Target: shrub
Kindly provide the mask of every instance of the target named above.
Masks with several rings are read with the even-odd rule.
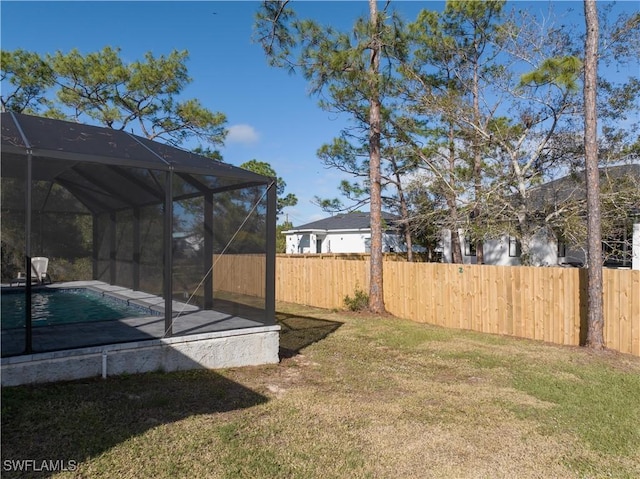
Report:
[[[60,282],[82,280],[88,280],[92,279],[92,258],[77,258],[72,261],[67,259],[59,258],[51,258],[49,265],[49,272],[53,281]]]
[[[353,311],[362,311],[368,308],[369,299],[369,295],[357,287],[356,288],[353,298],[349,295],[345,296],[344,301],[345,306],[348,310]]]
[[[4,283],[10,281],[17,277],[18,272],[24,269],[23,261],[19,252],[16,248],[14,248],[7,242],[1,241],[0,249],[1,251],[1,279]]]

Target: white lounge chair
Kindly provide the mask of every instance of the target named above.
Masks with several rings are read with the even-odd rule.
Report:
[[[46,282],[52,283],[51,279],[47,271],[48,267],[49,259],[46,257],[33,257],[31,260],[31,283],[35,282],[39,284],[43,284]],[[18,273],[18,277],[12,281],[10,285],[17,283],[18,285],[26,283],[26,273]]]
[[[51,279],[47,271],[48,267],[49,259],[46,257],[34,257],[31,259],[32,275],[32,281],[34,278],[40,283],[48,282],[51,283]]]

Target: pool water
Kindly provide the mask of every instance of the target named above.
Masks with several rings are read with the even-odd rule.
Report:
[[[114,320],[131,317],[149,316],[154,313],[147,309],[130,306],[124,301],[108,297],[87,289],[58,289],[32,292],[32,323],[33,327],[60,324]],[[1,329],[24,327],[25,323],[25,300],[24,291],[3,293],[1,297]]]

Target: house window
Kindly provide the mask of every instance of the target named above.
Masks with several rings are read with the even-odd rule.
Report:
[[[469,256],[474,257],[476,256],[476,244],[470,237],[466,237],[464,242],[465,244],[465,256]]]
[[[509,257],[520,257],[521,255],[521,243],[514,237],[509,237]]]
[[[559,240],[557,247],[558,248],[557,255],[559,257],[566,257],[566,245],[564,242],[560,242]]]
[[[603,264],[608,267],[627,267],[631,266],[632,260],[632,225],[619,225],[615,232],[603,238],[602,246]]]

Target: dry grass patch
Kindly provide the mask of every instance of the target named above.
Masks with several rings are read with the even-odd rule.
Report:
[[[284,359],[279,365],[173,374],[153,374],[34,387],[10,388],[3,391],[2,458],[66,458],[80,461],[79,471],[63,473],[60,477],[365,478],[525,478],[640,477],[640,359],[467,332],[457,332],[401,320],[281,305],[279,317],[283,324]]]

